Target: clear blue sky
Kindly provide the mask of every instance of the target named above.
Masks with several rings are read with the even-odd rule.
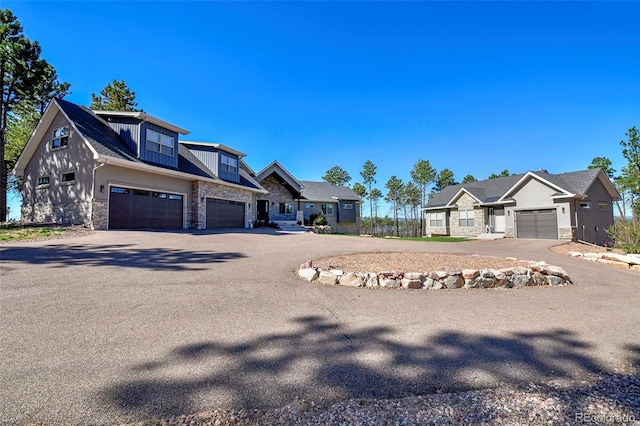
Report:
[[[114,79],[125,80],[145,112],[192,131],[185,139],[223,143],[248,154],[245,160],[257,172],[276,158],[300,180],[318,180],[335,164],[347,170],[355,183],[361,180],[362,165],[369,159],[378,166],[377,187],[386,193],[384,185],[392,174],[407,182],[410,170],[418,158],[428,159],[436,169],[450,168],[458,181],[470,173],[480,180],[507,168],[512,174],[544,168],[553,173],[585,169],[595,156],[608,156],[618,170],[624,164],[619,143],[628,128],[640,125],[640,2],[487,2],[101,2],[21,2],[0,0],[0,7],[13,9],[29,38],[40,41],[44,58],[56,67],[61,80],[71,82],[70,101],[88,105],[92,94]]]

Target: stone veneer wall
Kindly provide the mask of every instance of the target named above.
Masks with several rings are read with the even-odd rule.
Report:
[[[253,192],[237,188],[200,181],[195,181],[192,186],[192,193],[191,214],[188,213],[188,217],[190,216],[191,220],[188,226],[193,228],[202,229],[206,229],[206,198],[215,198],[243,202],[245,203],[245,227],[247,227],[256,220],[256,214],[255,197]],[[200,200],[204,197],[204,201]]]
[[[261,194],[257,199],[265,200],[269,200],[269,208],[268,212],[270,221],[276,221],[281,220],[292,221],[296,220],[296,214],[298,207],[297,202],[294,201],[293,196],[289,190],[274,177],[271,175],[261,182],[262,187],[270,193],[268,194]],[[293,203],[293,212],[289,214],[280,214],[279,207],[280,203]]]
[[[450,236],[476,236],[482,234],[484,227],[484,216],[483,209],[475,209],[473,205],[475,201],[468,194],[463,194],[458,200],[456,204],[458,209],[451,210],[450,219]],[[474,214],[474,227],[459,227],[459,210],[473,210]]]
[[[93,229],[104,230],[108,228],[108,204],[105,202],[97,201],[93,201]]]
[[[91,226],[91,202],[78,202],[76,203],[60,203],[56,204],[48,203],[22,204],[21,209],[22,221],[28,223],[54,223],[62,225],[80,225]]]

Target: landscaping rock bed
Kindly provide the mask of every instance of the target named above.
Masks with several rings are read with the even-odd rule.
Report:
[[[476,288],[517,288],[533,286],[563,286],[572,283],[571,279],[562,268],[541,262],[520,262],[527,264],[496,269],[489,268],[485,269],[437,270],[425,272],[406,272],[402,270],[384,270],[376,272],[351,272],[338,269],[321,269],[313,266],[313,261],[309,260],[301,265],[297,273],[299,277],[308,281],[326,285],[340,285],[350,287],[420,289],[428,289],[435,290],[439,289]]]

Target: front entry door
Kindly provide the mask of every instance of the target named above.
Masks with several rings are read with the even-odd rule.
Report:
[[[262,221],[268,222],[269,220],[269,201],[267,200],[257,200],[257,220]]]

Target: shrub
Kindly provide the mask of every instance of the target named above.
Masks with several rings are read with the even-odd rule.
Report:
[[[327,220],[322,214],[318,214],[313,221],[314,225],[321,226],[327,225]]]
[[[614,247],[622,250],[628,253],[640,253],[640,224],[636,221],[625,221],[618,219],[614,225],[606,231],[610,235],[614,242]]]

